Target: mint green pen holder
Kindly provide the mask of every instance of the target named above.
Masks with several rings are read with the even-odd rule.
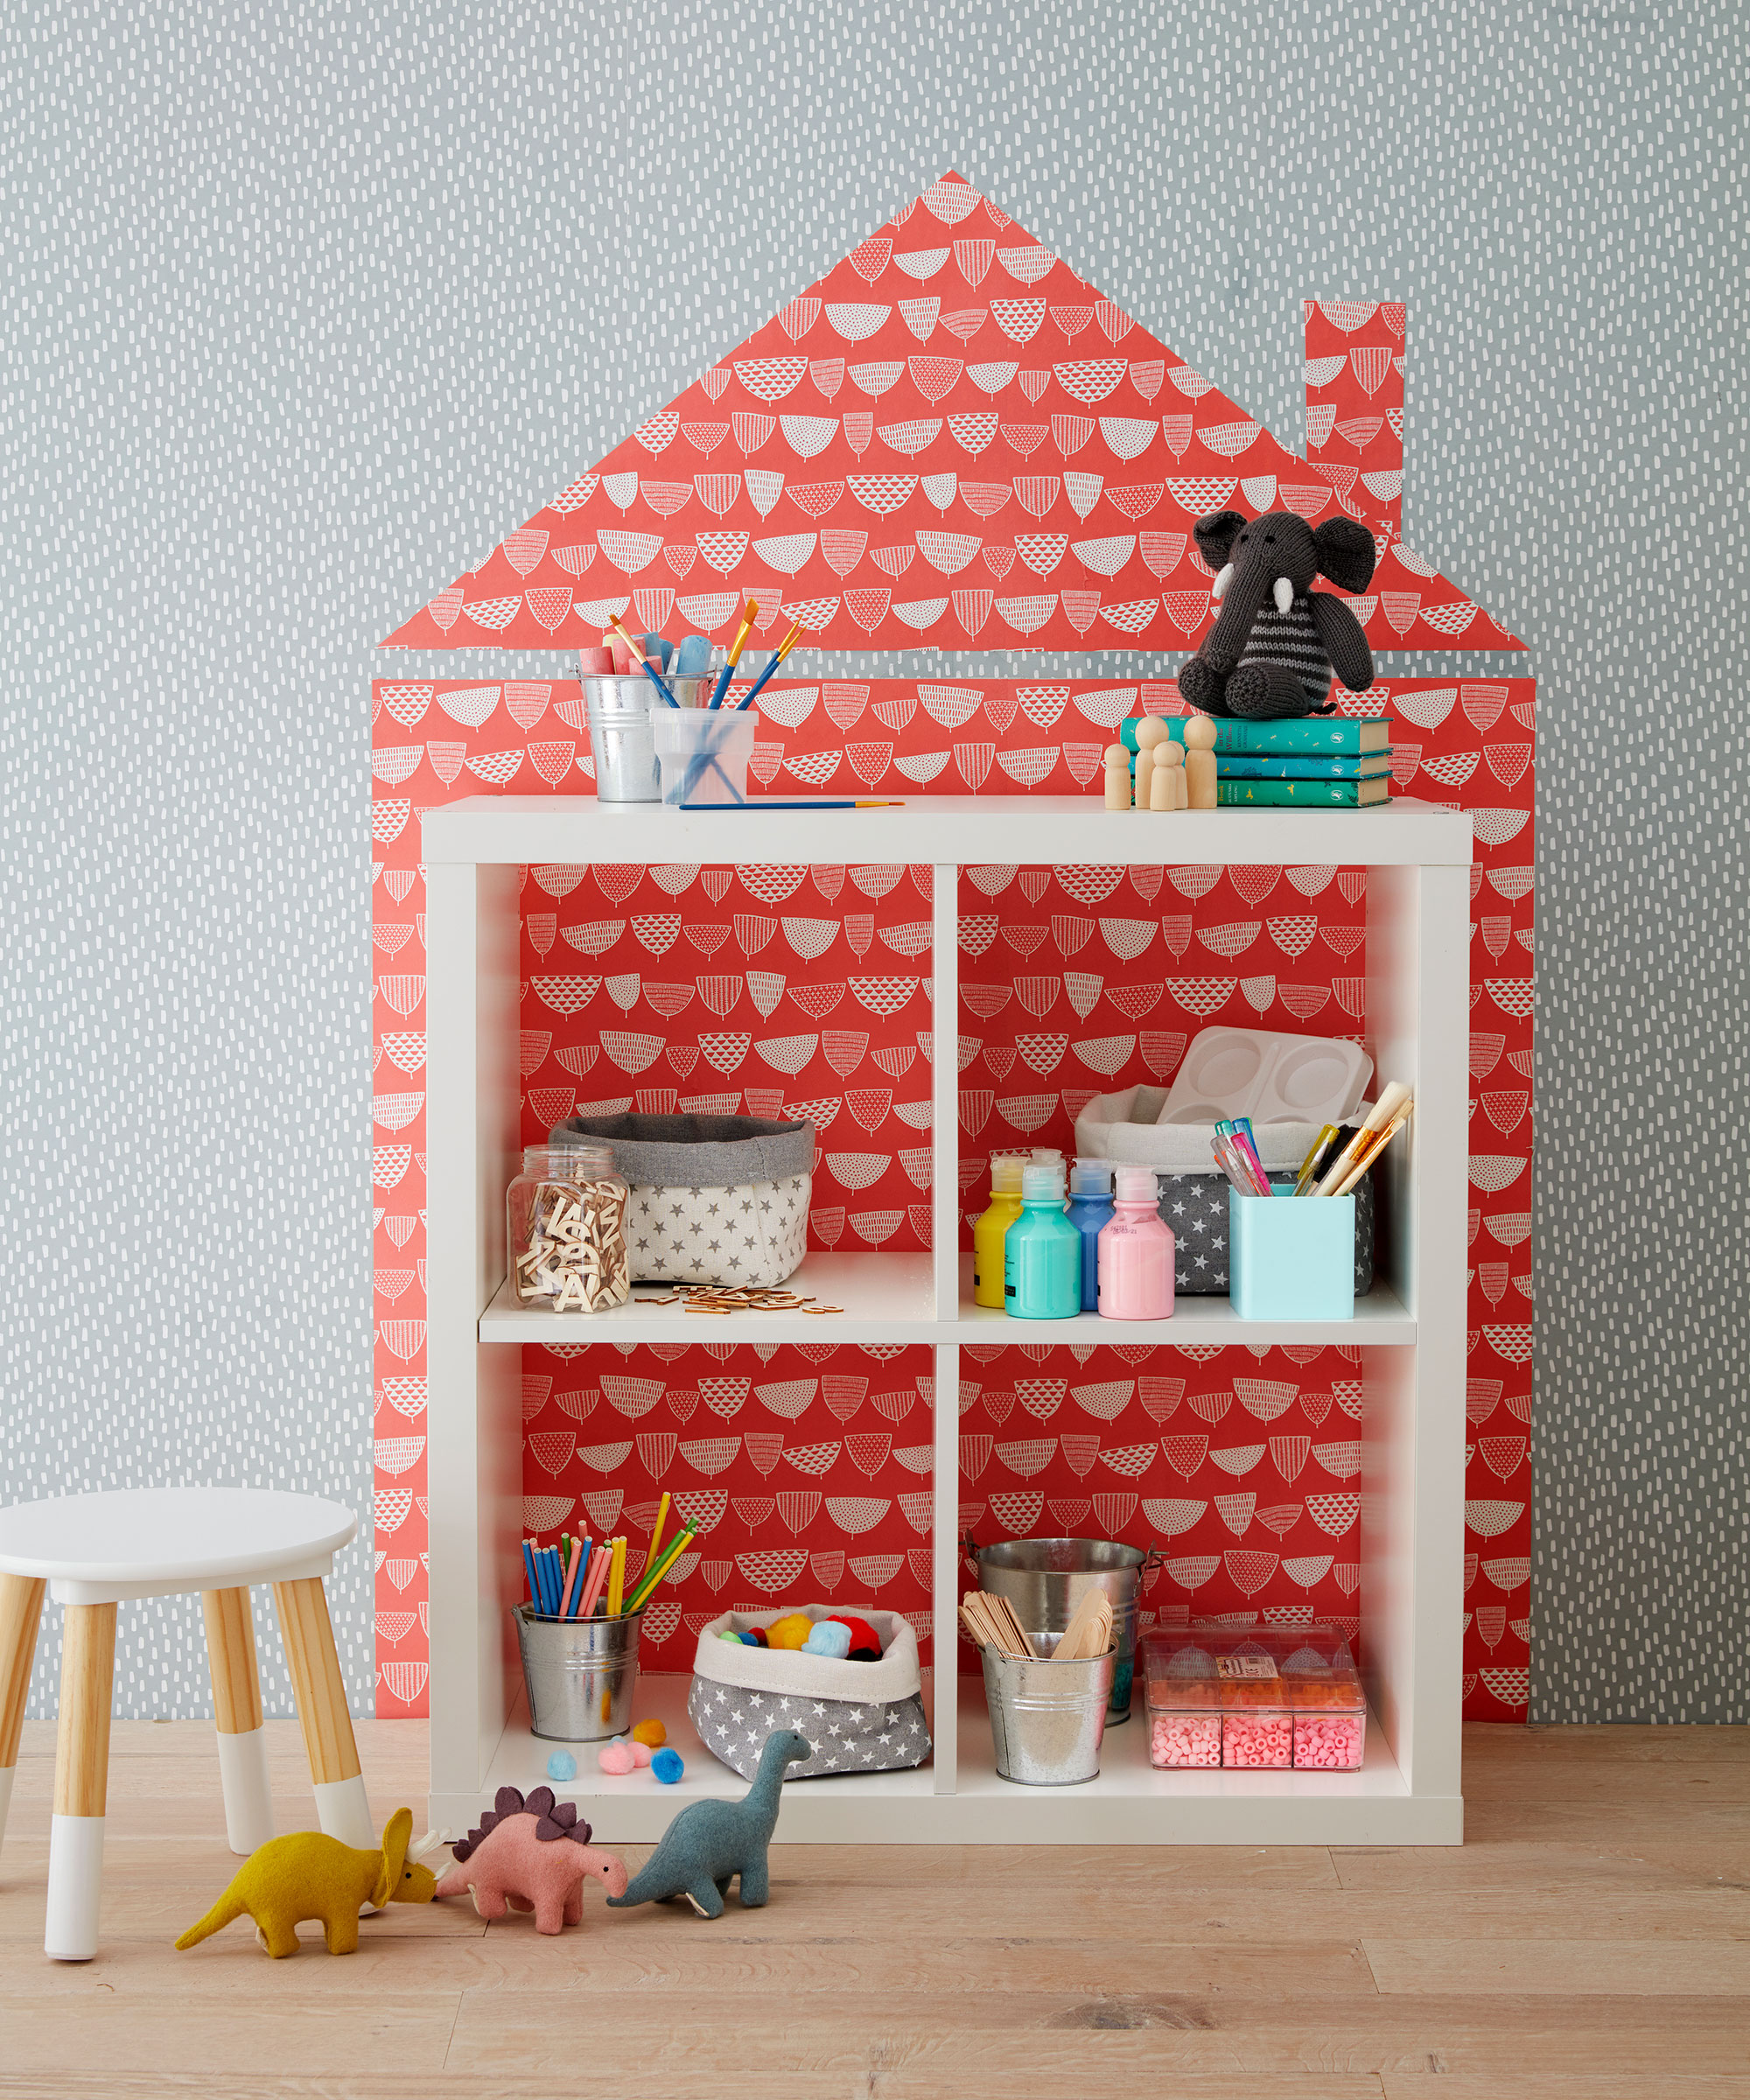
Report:
[[[1354,1316],[1355,1200],[1354,1196],[1293,1199],[1284,1184],[1270,1199],[1245,1196],[1230,1187],[1228,1199],[1230,1301],[1239,1318],[1257,1320],[1348,1320]]]

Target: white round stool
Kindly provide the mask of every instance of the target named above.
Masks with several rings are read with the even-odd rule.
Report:
[[[46,1586],[66,1612],[45,1947],[52,1958],[88,1961],[97,1950],[117,1601],[201,1592],[213,1686],[228,1844],[246,1855],[275,1834],[248,1585],[271,1582],[323,1830],[347,1844],[373,1851],[376,1844],[323,1586],[335,1552],[356,1536],[357,1518],[340,1504],[291,1493],[217,1488],[170,1488],[109,1491],[32,1502],[0,1510],[0,1838],[4,1836]]]

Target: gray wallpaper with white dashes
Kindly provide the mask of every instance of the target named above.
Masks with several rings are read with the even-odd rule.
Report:
[[[1533,1718],[1746,1719],[1745,1202],[1736,1192],[1746,1106],[1742,702],[1726,689],[1744,601],[1743,12],[1732,5],[1188,0],[1179,5],[844,5],[201,6],[14,10],[6,23],[4,490],[11,580],[4,643],[6,1320],[0,1501],[99,1484],[214,1478],[319,1489],[368,1512],[370,1477],[367,688],[375,640],[920,186],[954,165],[1286,438],[1300,431],[1299,298],[1316,292],[1403,297],[1410,308],[1406,535],[1531,643],[1540,690],[1536,1483]],[[207,1709],[197,1614],[156,1605],[123,1611],[117,1712],[190,1715]],[[368,1536],[332,1586],[343,1660],[361,1709],[373,1680]],[[265,1639],[272,1711],[290,1711],[275,1639]],[[32,1711],[49,1710],[57,1614]]]

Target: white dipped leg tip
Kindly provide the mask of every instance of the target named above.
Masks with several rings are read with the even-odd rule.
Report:
[[[87,1962],[97,1953],[105,1818],[56,1815],[52,1817],[44,1950],[51,1959]]]
[[[340,1781],[316,1783],[313,1788],[320,1828],[326,1834],[354,1848],[370,1851],[378,1849],[380,1839],[372,1820],[365,1783],[361,1774]]]
[[[238,1733],[218,1732],[217,1739],[228,1848],[234,1853],[246,1857],[275,1836],[264,1727]]]

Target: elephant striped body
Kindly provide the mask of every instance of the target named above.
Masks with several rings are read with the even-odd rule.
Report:
[[[1313,624],[1307,597],[1297,596],[1284,616],[1270,603],[1259,611],[1244,643],[1238,664],[1241,668],[1254,665],[1284,668],[1298,678],[1306,696],[1306,711],[1318,710],[1324,705],[1332,681],[1332,665]]]

